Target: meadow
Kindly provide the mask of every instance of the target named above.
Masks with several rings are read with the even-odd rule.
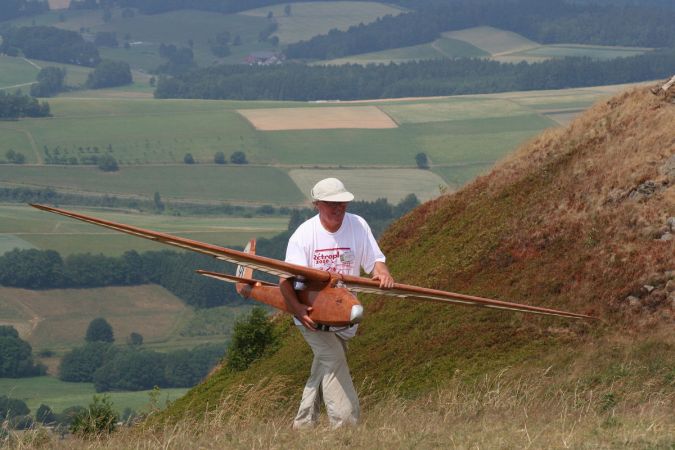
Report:
[[[44,376],[40,377],[17,379],[0,378],[0,395],[5,395],[25,401],[33,415],[41,404],[47,404],[53,411],[58,413],[71,406],[81,406],[85,407],[91,403],[94,395],[104,395],[96,393],[93,383],[70,383],[61,381],[53,377]],[[121,414],[127,408],[137,412],[150,412],[156,407],[163,407],[169,402],[182,396],[189,389],[185,388],[169,388],[159,390],[157,398],[153,400],[154,391],[118,392],[106,393],[110,398],[115,409]]]
[[[112,231],[38,210],[30,207],[7,204],[0,204],[0,254],[15,248],[35,248],[57,250],[63,257],[76,253],[101,253],[111,256],[118,256],[128,250],[146,251],[151,250],[166,250],[167,246]],[[68,207],[80,212],[115,221],[224,246],[241,246],[252,237],[271,237],[286,229],[288,220],[285,216],[247,218],[199,216],[200,217],[123,213]]]
[[[415,154],[425,152],[431,161],[432,169],[454,188],[475,175],[477,167],[487,168],[517,146],[544,129],[569,121],[577,113],[615,89],[593,88],[431,98],[329,103],[180,100],[160,100],[139,98],[118,91],[120,98],[99,98],[63,97],[50,100],[54,117],[0,123],[3,141],[0,145],[0,157],[10,149],[24,153],[29,163],[42,164],[49,155],[82,158],[109,153],[116,158],[121,168],[117,173],[102,173],[94,167],[41,165],[16,167],[0,165],[0,184],[17,186],[49,186],[66,191],[149,197],[158,191],[163,198],[207,202],[301,205],[308,201],[307,191],[293,181],[288,172],[295,169],[378,169],[405,170],[415,167]],[[300,127],[309,128],[314,119],[340,111],[353,111],[345,106],[356,106],[354,114],[361,110],[376,111],[398,127],[373,129],[290,129],[286,112],[292,107],[301,111]],[[251,165],[213,165],[214,154],[220,151],[227,157],[235,151],[243,151]],[[242,115],[263,108],[267,120],[276,131],[258,130]],[[378,190],[367,194],[387,197],[389,192],[399,192],[398,184],[383,174]],[[422,172],[415,177],[427,184],[413,193],[428,199],[428,186],[438,182],[430,172]],[[193,154],[196,164],[186,165],[182,160],[187,153]],[[463,172],[467,166],[473,168],[468,174]]]

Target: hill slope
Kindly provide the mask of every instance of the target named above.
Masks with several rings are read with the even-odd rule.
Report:
[[[399,445],[430,447],[448,445],[498,447],[538,447],[616,445],[671,445],[675,438],[673,420],[675,367],[674,302],[675,240],[668,240],[667,221],[675,212],[675,106],[654,97],[645,89],[636,89],[596,105],[567,128],[548,131],[519,149],[515,155],[459,192],[424,204],[391,227],[381,241],[391,268],[399,281],[478,295],[596,314],[604,320],[593,324],[469,308],[365,297],[366,318],[356,339],[350,344],[349,361],[364,409],[364,426],[355,433],[327,434],[327,430],[301,437],[283,432],[298,401],[311,362],[310,351],[287,317],[277,320],[283,341],[279,351],[237,375],[222,369],[171,406],[162,417],[172,422],[190,414],[214,411],[201,430],[211,430],[214,414],[226,425],[244,409],[271,422],[265,435],[251,425],[250,438],[229,435],[247,430],[234,428],[217,435],[208,431],[207,441],[282,446],[284,439],[296,446],[315,446],[317,437],[340,447],[372,445],[374,438],[384,446]]]

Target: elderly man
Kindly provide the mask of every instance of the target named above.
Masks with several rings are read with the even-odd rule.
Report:
[[[341,181],[335,178],[328,178],[318,182],[311,191],[312,201],[319,214],[301,224],[289,240],[286,255],[287,262],[328,271],[358,276],[362,267],[375,280],[379,280],[381,288],[391,288],[395,283],[385,263],[385,259],[366,221],[357,215],[346,213],[348,203],[354,199],[354,195],[347,191]],[[299,302],[296,291],[304,287],[291,279],[283,279],[279,285],[289,310],[294,312],[295,322],[314,354],[310,375],[303,392],[301,403],[293,424],[294,429],[313,426],[317,422],[322,398],[325,403],[331,426],[336,427],[357,422],[359,417],[359,402],[348,368],[345,355],[347,340],[355,335],[357,326],[337,328],[332,327],[325,331],[319,331],[310,317],[311,308]]]

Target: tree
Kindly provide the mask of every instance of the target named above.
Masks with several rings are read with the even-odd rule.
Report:
[[[38,97],[49,97],[64,90],[64,82],[67,70],[56,67],[43,67],[37,75],[37,84],[32,85],[30,91],[31,96]]]
[[[416,162],[418,168],[423,169],[428,169],[429,167],[428,157],[427,157],[426,153],[422,152],[416,154],[415,158]]]
[[[242,151],[235,151],[230,157],[230,162],[234,164],[248,164],[248,162],[245,153]]]
[[[165,206],[163,202],[162,203],[161,197],[159,192],[155,192],[153,198],[154,205],[156,210],[160,212],[165,210]]]
[[[224,152],[220,151],[219,151],[214,154],[214,163],[219,164],[226,164],[227,162]]]
[[[110,343],[104,342],[91,342],[81,347],[75,348],[65,354],[61,361],[59,368],[59,379],[63,381],[76,382],[92,382],[94,373],[105,361],[113,356],[116,350]]]
[[[91,321],[87,329],[85,339],[88,342],[105,342],[110,343],[114,342],[113,330],[111,326],[104,318],[100,317],[95,319]]]
[[[87,88],[94,89],[119,86],[132,83],[133,81],[129,64],[122,61],[102,60],[88,76],[86,83],[85,82]]]
[[[25,161],[25,157],[22,153],[18,152],[16,152],[12,149],[11,149],[6,152],[6,158],[8,162],[16,164],[23,164]]]
[[[135,346],[139,346],[143,344],[143,337],[140,333],[134,332],[132,332],[127,339],[127,343],[130,345]]]
[[[48,405],[41,404],[35,414],[36,421],[46,424],[50,424],[56,422],[56,416]]]
[[[36,365],[33,360],[32,353],[32,349],[29,343],[20,338],[15,328],[11,326],[0,326],[0,377],[15,378],[42,375],[46,372],[46,368],[42,365]]]
[[[284,12],[285,16],[290,16],[292,12],[291,10],[291,6],[290,4],[286,4],[284,8]]]
[[[0,421],[2,421],[18,416],[26,415],[30,413],[30,409],[28,407],[25,402],[19,399],[10,398],[5,395],[0,395]]]
[[[118,164],[116,160],[111,154],[105,154],[98,158],[98,168],[103,171],[107,172],[111,172],[119,170]]]
[[[242,320],[237,321],[233,330],[232,340],[227,353],[227,365],[232,369],[238,371],[246,369],[253,362],[262,356],[268,351],[274,350],[278,342],[278,338],[274,332],[273,326],[267,316],[267,312],[262,307],[254,307],[248,317]]]
[[[195,162],[193,155],[190,153],[186,153],[183,160],[185,164],[194,164]]]
[[[119,45],[117,38],[116,32],[97,32],[95,36],[94,42],[96,46],[102,47],[106,47],[117,48]]]

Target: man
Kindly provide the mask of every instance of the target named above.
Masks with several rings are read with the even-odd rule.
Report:
[[[380,282],[380,288],[393,288],[394,282],[385,263],[385,258],[376,242],[368,225],[363,218],[346,212],[348,202],[353,200],[355,196],[346,190],[342,182],[335,178],[328,178],[318,182],[311,191],[312,201],[319,214],[301,224],[289,240],[286,256],[286,262],[329,271],[358,276],[362,268]],[[281,290],[289,310],[294,312],[295,322],[314,354],[310,375],[303,392],[301,403],[293,425],[297,429],[316,425],[322,397],[325,403],[331,426],[336,427],[357,422],[359,417],[359,402],[347,365],[345,353],[347,340],[355,335],[357,326],[319,331],[310,317],[311,308],[299,302],[295,289],[303,289],[300,283],[294,284],[292,279],[283,279],[280,283]]]

